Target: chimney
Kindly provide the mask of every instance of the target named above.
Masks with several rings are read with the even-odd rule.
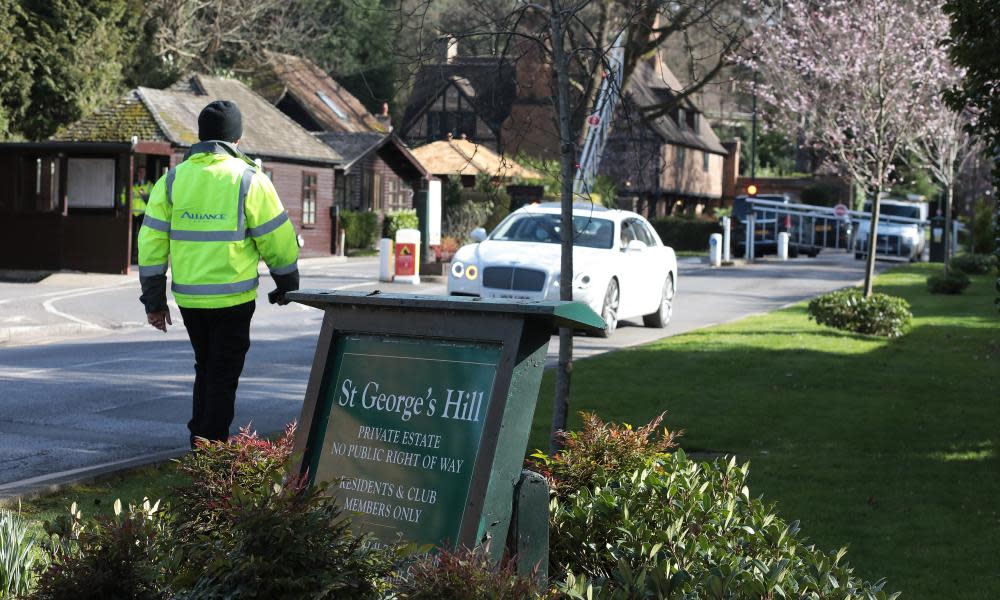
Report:
[[[387,102],[383,102],[380,114],[376,115],[376,119],[385,127],[388,132],[392,132],[393,128],[389,111],[389,106]]]
[[[448,34],[435,39],[436,52],[435,53],[439,62],[445,64],[451,64],[458,58],[458,40]]]

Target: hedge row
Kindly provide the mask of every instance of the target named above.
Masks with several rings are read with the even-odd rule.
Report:
[[[722,227],[718,222],[694,218],[678,217],[660,217],[651,221],[651,223],[665,245],[672,247],[676,251],[707,251],[709,243],[709,236],[715,233],[722,233]]]

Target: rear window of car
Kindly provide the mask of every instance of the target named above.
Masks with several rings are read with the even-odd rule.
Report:
[[[561,217],[557,214],[542,213],[515,215],[501,224],[489,238],[495,241],[508,241],[546,243],[561,243]],[[613,246],[614,226],[613,221],[587,216],[573,216],[574,245],[593,248],[608,249]]]

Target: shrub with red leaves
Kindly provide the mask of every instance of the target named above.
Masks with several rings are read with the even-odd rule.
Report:
[[[532,456],[532,461],[528,466],[546,476],[555,495],[561,498],[582,488],[589,488],[597,478],[628,476],[674,448],[681,432],[671,432],[665,427],[660,430],[665,413],[661,414],[644,426],[635,428],[628,424],[606,423],[594,414],[582,412],[583,428],[578,432],[560,432],[564,448],[552,457],[538,450]]]
[[[427,556],[412,565],[408,578],[399,585],[396,591],[399,600],[465,600],[474,598],[478,600],[540,600],[557,597],[540,588],[532,579],[518,576],[511,561],[496,567],[491,564],[487,548],[478,547],[473,550],[463,548],[457,551],[439,550],[437,554]]]

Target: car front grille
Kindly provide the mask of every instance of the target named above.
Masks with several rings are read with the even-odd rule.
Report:
[[[538,292],[544,289],[546,278],[546,272],[538,270],[514,267],[485,267],[483,271],[483,286],[488,288],[509,290]]]

